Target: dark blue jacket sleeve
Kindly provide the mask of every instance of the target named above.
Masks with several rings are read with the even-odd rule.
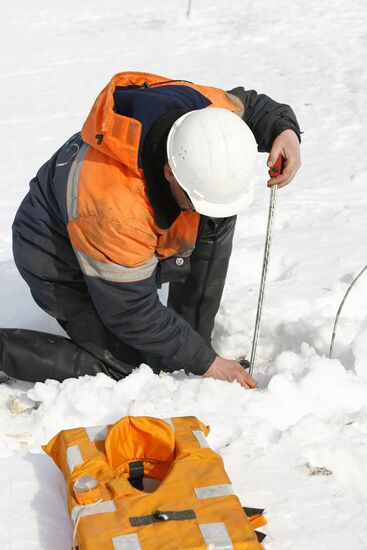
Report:
[[[153,357],[166,368],[171,371],[183,369],[198,375],[203,375],[217,356],[204,342],[200,335],[192,329],[188,323],[182,319],[173,311],[163,305],[158,297],[155,273],[150,278],[140,281],[125,283],[116,283],[93,277],[85,277],[94,304],[103,322],[109,330],[115,334],[120,340],[138,350]]]
[[[280,133],[287,129],[292,129],[297,135],[300,142],[301,140],[301,131],[296,117],[292,109],[289,105],[278,103],[266,95],[260,94],[253,90],[249,90],[245,91],[243,87],[238,87],[228,92],[240,98],[244,106],[244,111],[243,120],[248,124],[254,135],[260,152],[270,152],[273,141]]]

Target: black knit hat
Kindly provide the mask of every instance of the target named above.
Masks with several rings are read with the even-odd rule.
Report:
[[[180,109],[168,113],[159,118],[151,127],[145,139],[142,152],[142,162],[147,194],[154,211],[155,223],[162,229],[168,229],[177,218],[181,211],[173,197],[167,181],[164,176],[164,165],[167,161],[167,153],[166,148],[168,135],[171,128],[175,121],[183,115],[192,110],[190,109]]]

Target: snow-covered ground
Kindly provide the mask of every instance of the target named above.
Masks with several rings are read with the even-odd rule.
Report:
[[[367,73],[367,3],[341,0],[297,2],[289,0],[229,1],[193,0],[191,17],[186,19],[186,1],[130,0],[48,2],[44,0],[0,1],[0,111],[1,133],[0,162],[0,326],[24,327],[61,333],[58,325],[35,306],[11,259],[11,221],[35,171],[82,123],[97,93],[114,73],[125,70],[142,70],[229,89],[240,84],[292,105],[303,129],[303,167],[293,184],[279,192],[272,254],[259,349],[258,390],[244,391],[239,385],[175,374],[155,376],[146,365],[118,384],[104,376],[32,385],[14,383],[0,386],[0,548],[6,550],[65,550],[71,547],[72,529],[65,509],[63,477],[39,447],[62,428],[110,423],[127,414],[163,416],[195,415],[211,426],[210,445],[223,456],[226,468],[244,505],[266,507],[266,550],[367,550],[367,275],[360,279],[347,302],[341,318],[333,361],[327,358],[335,312],[350,282],[367,261],[366,181]],[[215,331],[216,346],[224,356],[233,357],[249,353],[255,316],[267,214],[269,192],[266,186],[266,155],[261,155],[254,203],[239,220],[228,280]]]

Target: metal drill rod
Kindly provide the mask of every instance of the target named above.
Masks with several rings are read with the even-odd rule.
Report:
[[[337,327],[341,312],[345,302],[350,292],[355,284],[362,275],[367,269],[367,263],[364,267],[358,274],[354,279],[348,288],[338,309],[334,324],[331,342],[329,352],[329,358],[332,359],[333,357],[333,351],[336,334]]]
[[[277,192],[277,185],[273,185],[271,188],[267,228],[263,262],[261,279],[258,302],[255,326],[250,359],[250,374],[253,375],[256,357],[257,346],[260,327],[263,302],[269,261],[272,238],[272,229],[275,211]]]

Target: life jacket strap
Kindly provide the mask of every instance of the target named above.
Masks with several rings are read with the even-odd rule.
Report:
[[[245,513],[249,519],[251,526],[254,530],[258,540],[258,542],[262,542],[267,535],[255,529],[258,527],[260,527],[266,524],[266,521],[263,515],[264,509],[259,508],[243,507]]]
[[[139,490],[143,491],[144,487],[143,488],[144,466],[144,462],[140,460],[138,461],[133,461],[129,463],[129,481],[133,487]]]
[[[267,535],[259,531],[255,530],[255,533],[257,537],[258,542],[261,543],[265,538],[266,536]]]
[[[195,519],[196,515],[194,511],[190,509],[186,510],[178,511],[164,511],[156,510],[153,514],[149,515],[130,517],[129,519],[131,526],[144,526],[159,522],[166,521],[177,521]]]
[[[264,511],[264,509],[259,508],[245,507],[244,505],[243,509],[246,514],[249,518],[252,516],[258,515],[262,515]]]

